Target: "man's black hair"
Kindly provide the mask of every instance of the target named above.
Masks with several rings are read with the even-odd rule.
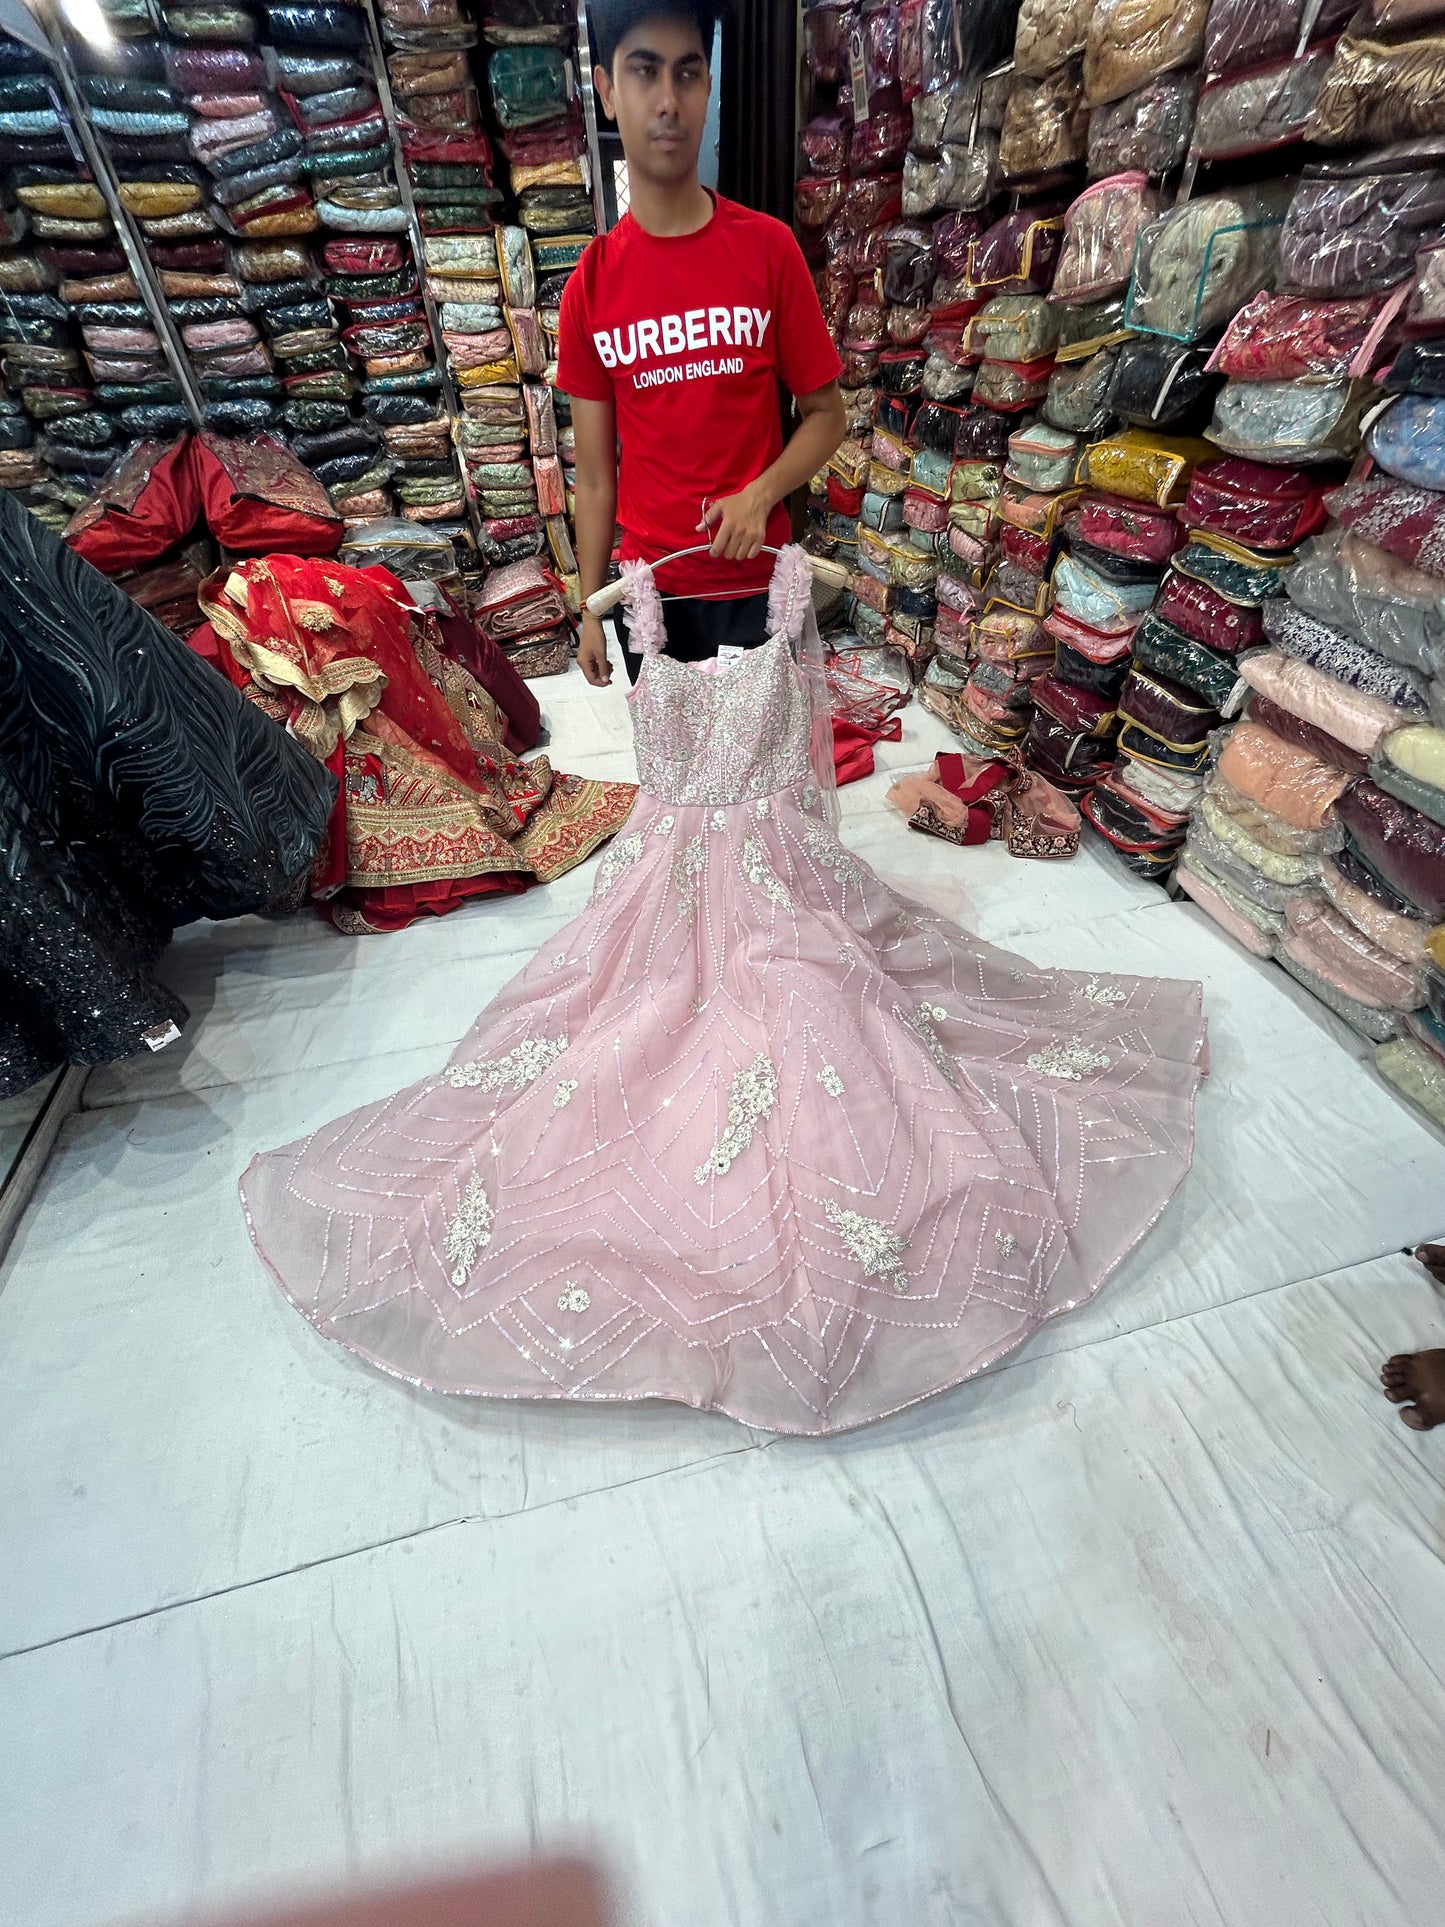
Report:
[[[715,32],[724,10],[725,0],[591,0],[590,12],[594,36],[594,53],[597,64],[610,74],[618,47],[636,28],[653,19],[675,19],[696,24],[705,56],[710,60]]]

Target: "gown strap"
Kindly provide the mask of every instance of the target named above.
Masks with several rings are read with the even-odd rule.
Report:
[[[663,654],[666,642],[666,629],[662,603],[651,566],[639,559],[621,563],[621,574],[624,586],[624,603],[628,613],[631,645],[643,657]]]
[[[768,592],[768,634],[771,639],[785,634],[793,651],[797,655],[807,616],[812,605],[812,574],[808,553],[799,545],[791,543],[780,549]]]

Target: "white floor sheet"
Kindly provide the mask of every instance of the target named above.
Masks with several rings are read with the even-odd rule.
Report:
[[[680,1409],[496,1406],[417,1395],[323,1343],[282,1300],[249,1247],[234,1188],[250,1156],[435,1068],[489,997],[585,902],[592,871],[387,938],[347,940],[311,916],[184,931],[164,967],[195,1015],[179,1046],[91,1077],[0,1276],[0,1924],[83,1927],[529,1850],[595,1846],[613,1868],[631,1927],[1423,1927],[1445,1908],[1445,1436],[1407,1433],[1374,1378],[1389,1351],[1445,1343],[1445,1306],[1399,1248],[1445,1231],[1445,1143],[1380,1084],[1362,1047],[1291,984],[1092,847],[1059,866],[918,838],[883,803],[889,772],[923,765],[947,734],[915,705],[873,779],[844,792],[844,837],[891,879],[1035,962],[1201,979],[1213,1057],[1192,1173],[1164,1221],[1091,1308],[1055,1324],[992,1376],[841,1441],[780,1441]],[[622,684],[599,696],[576,675],[540,686],[558,765],[586,774],[632,773]]]

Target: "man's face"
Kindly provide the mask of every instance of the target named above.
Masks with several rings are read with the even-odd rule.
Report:
[[[711,86],[708,58],[695,24],[664,13],[644,21],[619,44],[610,75],[598,66],[594,82],[604,108],[618,125],[630,171],[666,186],[694,176],[706,122]]]

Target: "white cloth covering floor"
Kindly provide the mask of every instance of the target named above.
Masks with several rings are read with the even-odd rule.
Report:
[[[592,871],[386,938],[348,940],[310,916],[184,931],[164,968],[195,1014],[179,1046],[91,1077],[0,1276],[0,1922],[80,1927],[528,1851],[596,1847],[615,1871],[628,1927],[1371,1927],[1441,1919],[1445,1766],[1445,1437],[1405,1431],[1375,1383],[1388,1352],[1445,1342],[1445,1306],[1399,1248],[1445,1231],[1445,1143],[1376,1079],[1365,1049],[1284,978],[1090,845],[1069,865],[1029,864],[912,835],[882,801],[890,771],[920,767],[948,736],[915,705],[873,779],[844,792],[844,837],[894,881],[1035,962],[1201,979],[1213,1053],[1193,1171],[1162,1224],[1092,1306],[1055,1324],[992,1376],[840,1441],[781,1441],[678,1408],[494,1405],[418,1395],[327,1345],[284,1303],[250,1248],[235,1191],[249,1157],[435,1068],[496,989],[586,901]],[[599,695],[574,674],[541,687],[558,764],[589,775],[632,774],[622,683]]]

